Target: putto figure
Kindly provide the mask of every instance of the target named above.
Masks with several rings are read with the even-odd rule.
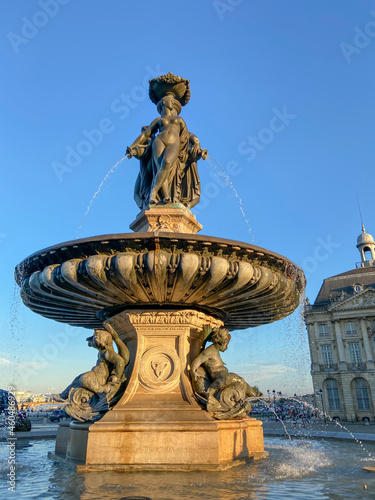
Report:
[[[140,171],[135,185],[134,198],[140,209],[146,209],[153,205],[164,205],[180,203],[190,208],[196,205],[200,198],[200,182],[197,167],[197,161],[201,158],[206,159],[208,155],[207,151],[201,149],[198,138],[193,134],[189,132],[183,119],[179,115],[183,106],[189,101],[190,97],[189,81],[175,75],[168,73],[150,81],[149,95],[152,102],[156,104],[160,117],[156,118],[149,126],[143,127],[140,135],[126,151],[127,158],[135,157],[140,159]]]
[[[99,351],[96,365],[90,371],[83,373],[76,377],[70,385],[63,391],[59,394],[53,394],[55,401],[68,401],[69,403],[65,408],[66,413],[76,420],[83,421],[95,421],[102,417],[105,412],[118,401],[124,391],[126,378],[124,374],[124,370],[130,359],[129,350],[119,337],[116,331],[109,325],[105,325],[106,329],[97,329],[92,337],[87,338],[88,346],[96,348]],[[114,341],[118,349],[118,354],[113,347]]]
[[[213,342],[210,346],[204,349],[195,359],[192,364],[190,371],[194,389],[206,406],[207,411],[213,412],[213,416],[218,419],[243,418],[247,417],[251,408],[248,398],[262,396],[257,387],[251,387],[243,378],[236,374],[229,372],[221,358],[220,352],[224,352],[227,348],[231,337],[227,329],[222,328],[209,331],[207,340]]]

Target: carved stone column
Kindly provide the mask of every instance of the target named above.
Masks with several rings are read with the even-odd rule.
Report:
[[[102,419],[90,425],[73,422],[70,426],[70,441],[67,452],[68,458],[82,460],[81,470],[111,469],[116,463],[116,469],[127,470],[138,469],[162,470],[175,469],[208,468],[232,464],[234,460],[263,456],[264,452],[262,423],[254,419],[218,421],[199,405],[194,395],[189,376],[190,365],[199,352],[203,339],[202,326],[208,324],[212,327],[222,327],[222,321],[201,312],[193,310],[143,310],[126,310],[114,316],[108,320],[128,347],[131,360],[125,372],[128,382],[124,395],[114,408],[106,413]]]
[[[334,322],[335,328],[336,339],[339,357],[339,370],[347,370],[347,365],[345,357],[345,353],[340,326],[340,322],[339,320],[335,320]]]
[[[310,346],[311,366],[311,370],[314,374],[320,371],[319,357],[317,343],[317,339],[319,338],[318,331],[318,327],[316,322],[312,322],[307,324]]]
[[[374,362],[371,348],[368,335],[365,318],[360,318],[361,331],[362,333],[364,347],[365,355],[366,368],[369,370],[373,370],[375,368],[375,364]]]

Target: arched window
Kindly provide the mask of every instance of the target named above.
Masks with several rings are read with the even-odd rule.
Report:
[[[363,378],[356,378],[354,381],[355,390],[358,408],[360,410],[370,410],[370,404],[367,383]]]
[[[340,402],[338,384],[336,380],[334,379],[327,379],[326,382],[327,397],[328,397],[329,410],[340,410]]]

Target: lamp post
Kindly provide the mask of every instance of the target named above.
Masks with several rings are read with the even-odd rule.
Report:
[[[321,389],[320,388],[318,392],[317,390],[317,396],[318,394],[321,398],[321,402],[323,415],[324,419],[324,423],[326,423],[326,416],[324,407],[323,394],[323,390]]]
[[[276,392],[274,388],[272,392],[273,394],[273,407],[275,415],[275,421],[276,419],[276,402],[275,404],[276,396]]]
[[[294,398],[293,396],[294,402],[293,413],[296,419],[297,417],[297,409],[299,412],[299,406],[297,408],[296,403],[297,401],[299,405],[300,404],[300,402],[297,397],[297,395],[298,394],[294,393]]]
[[[282,392],[281,391],[277,392],[277,393],[279,400],[279,406],[281,410],[282,415],[284,411],[284,406],[282,402],[281,403]]]
[[[270,415],[269,411],[271,406],[270,391],[271,390],[267,389],[267,397],[268,395],[267,402],[267,416],[270,417]]]

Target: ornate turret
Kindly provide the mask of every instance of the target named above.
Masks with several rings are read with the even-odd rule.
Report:
[[[361,255],[361,262],[357,264],[357,267],[366,267],[375,266],[375,242],[373,236],[365,232],[364,226],[362,223],[362,233],[358,236],[357,241],[357,247]]]

